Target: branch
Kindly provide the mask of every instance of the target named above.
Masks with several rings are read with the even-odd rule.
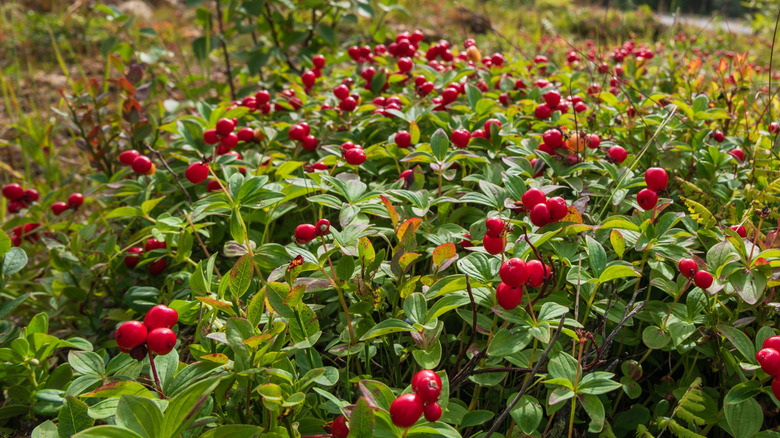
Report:
[[[228,49],[225,41],[223,24],[222,22],[223,18],[220,4],[220,0],[215,0],[216,5],[218,26],[220,34],[220,41],[222,48],[227,71],[228,81],[229,86],[231,95],[231,100],[235,100],[236,98],[232,75],[232,71],[228,54]]]

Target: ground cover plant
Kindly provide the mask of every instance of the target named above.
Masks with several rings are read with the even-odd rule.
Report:
[[[657,41],[630,38],[606,43],[548,35],[510,50],[490,50],[492,40],[435,37],[415,28],[392,30],[386,21],[401,5],[363,2],[191,2],[200,34],[190,44],[193,66],[173,65],[153,28],[140,33],[151,40],[132,46],[117,39],[104,46],[105,72],[69,77],[47,134],[30,119],[16,125],[22,165],[10,166],[2,189],[0,247],[0,432],[9,436],[150,437],[347,437],[698,436],[773,437],[780,426],[780,334],[777,323],[780,252],[778,105],[770,60],[683,31]],[[65,170],[68,152],[58,141],[67,137],[86,159],[79,175]],[[128,32],[132,18],[104,5],[100,11],[122,32]],[[344,36],[350,25],[371,31]]]

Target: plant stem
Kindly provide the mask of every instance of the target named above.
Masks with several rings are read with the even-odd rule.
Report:
[[[152,350],[148,350],[148,355],[150,363],[152,373],[154,381],[156,386],[156,390],[160,398],[161,399],[165,399],[157,373],[153,355],[151,351]]]

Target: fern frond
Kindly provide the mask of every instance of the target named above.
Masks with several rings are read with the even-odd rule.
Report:
[[[637,426],[636,433],[636,438],[655,438],[649,431],[647,427],[644,425],[640,424]]]
[[[671,419],[668,424],[668,427],[672,433],[676,436],[680,438],[706,438],[704,436],[689,430],[678,423],[673,419]]]

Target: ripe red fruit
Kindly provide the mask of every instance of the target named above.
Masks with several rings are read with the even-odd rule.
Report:
[[[330,227],[330,223],[328,219],[320,219],[315,226],[317,235],[320,236],[324,235],[329,233]]]
[[[321,69],[324,68],[326,61],[325,57],[321,54],[316,54],[312,59],[313,65],[317,68]]]
[[[780,123],[776,122],[771,122],[768,129],[770,133],[775,134],[776,134],[780,133]]]
[[[720,131],[714,131],[712,134],[713,139],[718,142],[723,142],[725,138],[724,134]]]
[[[170,329],[178,322],[178,315],[177,311],[167,306],[161,304],[151,308],[147,313],[144,319],[144,324],[150,331],[161,327]]]
[[[20,199],[24,196],[24,190],[20,185],[15,183],[5,185],[2,189],[2,195],[6,198],[12,201],[16,201]]]
[[[296,243],[301,244],[306,244],[312,241],[317,235],[317,231],[315,226],[310,224],[301,224],[296,227],[294,234]]]
[[[543,96],[545,103],[551,108],[556,108],[561,101],[561,97],[560,92],[553,90],[546,92]]]
[[[417,394],[412,393],[408,393],[400,396],[394,400],[391,404],[389,411],[392,422],[396,427],[407,428],[415,424],[422,414],[424,406],[423,402]]]
[[[756,357],[763,371],[772,376],[776,376],[780,375],[780,353],[776,350],[767,348],[763,348],[757,352]]]
[[[445,105],[453,102],[457,100],[458,95],[458,91],[452,88],[448,88],[442,91],[442,101]]]
[[[161,274],[165,269],[167,267],[167,263],[165,259],[166,258],[161,258],[149,264],[149,273],[154,276]]]
[[[574,111],[578,113],[586,111],[588,109],[586,104],[582,102],[577,102],[579,103],[574,104]],[[563,112],[567,112],[562,109],[563,108],[558,108]],[[562,104],[561,107],[563,106]]]
[[[504,250],[504,239],[501,237],[493,237],[487,234],[483,237],[483,245],[486,251],[490,254],[494,255],[501,254]]]
[[[354,148],[348,149],[345,153],[345,159],[349,165],[360,165],[366,161],[366,156],[364,150],[361,148]]]
[[[209,180],[207,184],[207,191],[209,192],[213,192],[220,191],[221,187],[218,181],[214,180]]]
[[[147,252],[157,249],[163,249],[167,246],[165,241],[158,241],[157,239],[153,238],[149,238],[145,243],[144,250]]]
[[[138,174],[147,174],[152,168],[152,161],[148,157],[144,156],[137,156],[133,161],[131,165],[133,171]]]
[[[487,136],[484,130],[482,129],[478,129],[471,132],[470,136],[471,138],[475,138],[479,137],[480,138],[487,138]]]
[[[84,201],[84,196],[80,193],[74,193],[69,196],[67,200],[67,204],[68,208],[76,209],[82,205]]]
[[[528,190],[523,194],[521,199],[524,206],[529,211],[539,204],[546,202],[546,195],[542,191],[538,189],[533,188]]]
[[[543,120],[547,119],[552,115],[552,111],[550,107],[546,104],[539,104],[534,110],[534,116],[538,119]]]
[[[502,127],[502,126],[501,122],[497,119],[492,118],[487,120],[484,125],[484,131],[487,138],[491,137],[490,136],[491,129],[491,125],[496,125],[496,126],[499,131]]]
[[[313,151],[317,149],[318,145],[318,141],[317,138],[312,135],[308,135],[303,138],[303,139],[301,143],[302,148],[309,151]]]
[[[539,203],[530,210],[529,216],[532,223],[538,227],[542,227],[550,223],[552,219],[549,208],[547,207],[546,203]]]
[[[697,263],[691,259],[681,259],[678,264],[678,269],[682,275],[689,278],[694,276],[698,269]]]
[[[134,348],[144,343],[147,338],[147,329],[140,321],[126,321],[119,326],[115,333],[115,339],[121,351],[128,352]]]
[[[746,229],[744,226],[740,225],[733,225],[729,227],[729,228],[735,231],[740,237],[745,238],[746,236]]]
[[[565,200],[561,197],[554,197],[546,200],[546,205],[550,212],[552,219],[556,221],[560,220],[567,216],[569,212],[567,204]]]
[[[218,143],[219,141],[219,135],[216,130],[217,129],[209,129],[205,131],[204,130],[203,138],[205,143],[209,145],[213,145]]]
[[[339,100],[343,100],[349,97],[349,91],[350,93],[349,87],[343,84],[341,84],[334,89],[334,94]]]
[[[442,386],[441,378],[432,370],[421,370],[414,375],[411,384],[413,390],[420,398],[425,403],[435,402],[438,398],[441,392]]]
[[[356,100],[353,97],[349,96],[341,101],[339,104],[339,108],[343,111],[350,112],[354,110],[356,108],[357,104]]]
[[[30,202],[34,202],[38,200],[40,197],[40,195],[38,191],[34,189],[28,189],[24,191],[24,199]]]
[[[501,265],[499,273],[502,282],[512,287],[516,287],[524,285],[527,282],[529,274],[525,261],[519,258],[510,258]]]
[[[442,410],[441,406],[437,403],[430,403],[424,407],[423,411],[425,419],[431,422],[436,422],[441,418],[442,414]]]
[[[160,327],[152,330],[148,333],[147,340],[147,345],[150,351],[158,355],[166,355],[172,351],[177,341],[176,334],[169,328]]]
[[[707,289],[712,285],[713,281],[713,277],[708,271],[700,270],[695,273],[694,278],[694,282],[696,286],[702,289]]]
[[[411,142],[411,137],[410,133],[404,130],[396,132],[395,141],[396,145],[401,148],[406,148],[410,146]]]
[[[294,125],[289,128],[288,135],[288,137],[293,140],[298,141],[302,140],[306,135],[304,126],[298,125]]]
[[[728,153],[731,155],[740,162],[744,162],[744,153],[742,149],[740,148],[736,148],[732,150]]]
[[[543,133],[542,137],[544,144],[553,149],[560,147],[563,143],[563,136],[560,130],[552,128],[548,130]]]
[[[487,234],[494,236],[498,236],[504,229],[504,223],[502,219],[497,217],[491,217],[486,220]]]
[[[409,58],[406,57],[399,59],[397,63],[398,67],[401,72],[407,72],[411,70],[413,66],[413,61]]]
[[[221,118],[223,119],[218,120],[216,124],[216,133],[223,135],[227,135],[233,132],[235,125],[232,120],[225,118]]]
[[[331,433],[334,438],[347,438],[349,434],[349,428],[347,425],[347,418],[343,415],[341,415],[332,422],[331,427]]]
[[[776,335],[766,339],[763,343],[762,348],[768,348],[780,352],[780,336]]]
[[[137,150],[129,150],[122,152],[119,156],[119,160],[121,164],[128,165],[132,165],[133,160],[137,157],[141,155],[140,154]]]
[[[600,140],[599,136],[594,134],[590,134],[588,137],[589,142],[588,142],[587,146],[592,149],[596,149],[598,148],[600,144]]]
[[[310,87],[314,85],[316,81],[316,74],[312,71],[308,70],[310,71],[305,71],[301,76],[302,83],[307,87]]]
[[[328,166],[324,163],[320,162],[317,162],[312,164],[312,169],[315,170],[328,170]]]
[[[468,130],[460,128],[461,129],[456,129],[452,132],[451,136],[451,140],[454,145],[459,148],[467,148],[470,138],[470,134]]]
[[[775,397],[775,398],[780,399],[780,379],[776,378],[774,379],[773,379],[771,387],[772,387],[772,391]]]
[[[68,209],[68,207],[66,203],[62,202],[57,202],[51,205],[51,210],[54,214],[58,216]]]
[[[238,131],[237,136],[240,141],[246,142],[250,142],[254,140],[255,139],[254,135],[254,131],[253,129],[248,127],[244,127]]]
[[[498,304],[505,310],[512,310],[518,306],[521,302],[523,293],[522,286],[517,287],[513,287],[501,281],[496,289],[496,299]]]
[[[232,149],[237,146],[239,140],[237,135],[234,133],[229,133],[229,134],[222,137],[220,141],[220,144],[225,147],[229,149]]]
[[[208,178],[209,172],[209,168],[207,163],[203,162],[197,162],[190,165],[185,172],[185,176],[187,180],[194,184],[199,184],[203,182]]]
[[[637,195],[637,201],[640,207],[644,210],[651,210],[657,205],[658,197],[657,193],[649,189],[642,189]]]
[[[664,169],[656,167],[652,167],[645,171],[645,181],[647,185],[648,189],[656,192],[664,190],[667,186],[668,182],[668,174]]]
[[[526,264],[529,274],[529,276],[527,284],[532,287],[537,287],[541,286],[544,282],[545,277],[550,276],[550,268],[546,265],[542,263],[538,260],[529,260]]]
[[[125,256],[123,261],[127,267],[131,269],[135,267],[139,263],[140,259],[139,255],[143,253],[143,248],[139,247],[132,247],[127,250],[127,254],[136,254],[132,255]]]
[[[622,163],[628,157],[627,151],[623,147],[619,146],[612,146],[608,151],[608,156],[618,164]]]

